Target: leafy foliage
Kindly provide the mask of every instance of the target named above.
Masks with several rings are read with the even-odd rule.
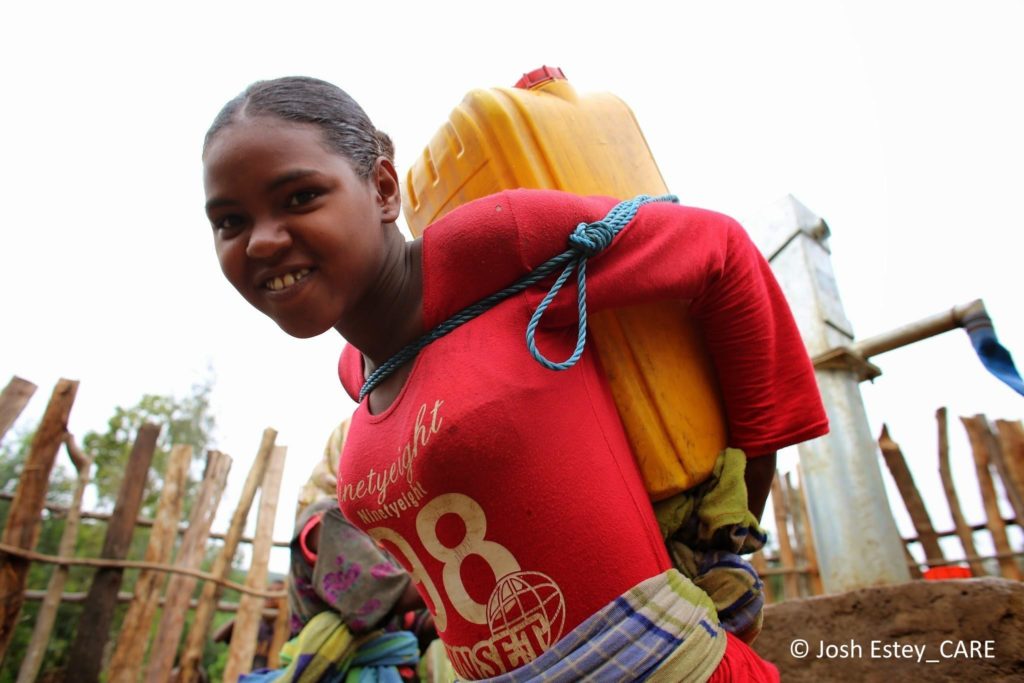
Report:
[[[95,455],[95,469],[94,482],[99,504],[104,507],[112,507],[117,495],[135,436],[142,425],[150,421],[162,427],[148,477],[147,494],[143,502],[142,515],[153,514],[160,493],[159,474],[165,470],[172,445],[189,445],[193,447],[193,465],[203,461],[206,447],[212,439],[215,422],[209,411],[209,397],[212,386],[210,380],[193,386],[190,394],[180,400],[170,396],[146,395],[135,405],[129,408],[117,407],[104,433],[89,432],[83,439],[84,450]],[[185,512],[187,516],[198,477],[191,475],[186,489]]]

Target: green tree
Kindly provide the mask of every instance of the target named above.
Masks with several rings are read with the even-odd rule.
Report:
[[[185,515],[190,509],[190,501],[198,480],[196,469],[205,459],[205,452],[212,439],[215,423],[214,417],[209,411],[209,398],[213,381],[207,380],[193,386],[190,393],[183,398],[145,394],[138,403],[128,408],[118,407],[107,423],[107,429],[104,433],[90,432],[83,439],[83,447],[95,457],[94,483],[99,503],[106,508],[112,506],[120,487],[128,457],[138,430],[145,422],[154,422],[162,427],[149,473],[142,514],[147,515],[153,513],[161,488],[159,479],[166,466],[172,445],[191,445],[193,449],[193,469],[186,488]]]

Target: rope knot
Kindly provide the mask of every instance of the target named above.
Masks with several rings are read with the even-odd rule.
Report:
[[[603,220],[591,223],[580,223],[568,237],[569,245],[578,252],[588,258],[598,254],[610,245],[617,231]]]

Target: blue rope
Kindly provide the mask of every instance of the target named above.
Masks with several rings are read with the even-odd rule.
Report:
[[[402,349],[373,371],[364,383],[359,393],[360,401],[397,369],[415,357],[423,348],[503,301],[554,273],[560,267],[564,268],[532,316],[526,331],[526,342],[532,356],[544,367],[554,370],[566,370],[576,364],[582,356],[586,341],[587,312],[586,307],[586,260],[609,247],[614,237],[633,219],[641,205],[661,201],[679,202],[674,195],[649,196],[641,195],[633,199],[622,202],[613,207],[602,220],[591,223],[580,223],[568,237],[569,249],[540,265],[513,284],[461,310],[420,338]],[[559,363],[553,362],[544,357],[537,348],[535,341],[536,330],[544,313],[575,269],[577,273],[579,318],[576,348],[567,360]]]

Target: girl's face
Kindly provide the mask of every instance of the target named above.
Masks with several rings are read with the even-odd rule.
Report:
[[[216,251],[224,275],[246,300],[291,335],[303,338],[315,336],[339,324],[370,290],[387,256],[386,225],[396,221],[400,210],[399,188],[392,166],[379,161],[368,179],[359,178],[347,158],[329,149],[316,125],[289,122],[270,116],[242,117],[218,131],[204,153],[204,181],[207,213],[213,228]]]

